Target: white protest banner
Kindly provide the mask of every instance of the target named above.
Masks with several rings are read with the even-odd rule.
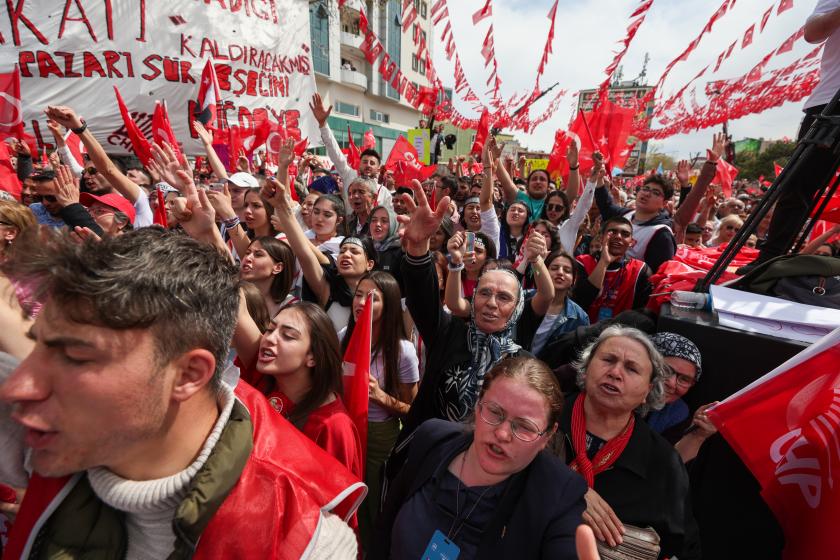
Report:
[[[130,145],[117,107],[112,86],[116,85],[140,128],[150,137],[155,100],[166,101],[174,131],[186,154],[199,155],[204,152],[191,126],[200,76],[206,60],[212,58],[222,94],[217,117],[223,126],[238,125],[246,137],[255,124],[266,119],[310,139],[310,143],[320,144],[317,126],[307,105],[316,88],[310,51],[308,0],[15,0],[0,8],[0,73],[11,72],[15,64],[19,65],[26,132],[36,137],[40,146],[53,146],[43,111],[47,105],[68,105],[77,111],[109,153],[130,153]]]

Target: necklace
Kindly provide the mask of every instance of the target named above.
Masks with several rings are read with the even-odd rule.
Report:
[[[485,488],[473,505],[467,513],[463,520],[458,524],[460,513],[459,500],[462,476],[469,448],[464,452],[460,466],[456,490],[456,502],[455,506],[456,512],[455,518],[447,534],[448,540],[453,540],[461,530],[469,518],[475,510],[477,506],[486,493],[493,487],[492,485]],[[465,498],[465,509],[468,501]]]

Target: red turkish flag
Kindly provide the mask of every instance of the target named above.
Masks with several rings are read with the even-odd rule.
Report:
[[[360,438],[362,457],[361,464],[364,468],[368,427],[369,383],[371,368],[372,308],[372,299],[371,294],[367,294],[363,310],[356,321],[343,359],[343,382],[344,390],[343,401],[349,415],[356,427]]]
[[[595,150],[602,152],[610,171],[616,167],[623,167],[629,157],[630,148],[627,144],[634,118],[634,109],[621,107],[608,100],[604,100],[595,111],[583,114],[579,111],[575,121],[570,128],[570,132],[575,134],[580,140],[579,158],[581,166],[581,174],[585,175],[592,168],[592,155]]]
[[[84,161],[83,154],[87,152],[79,136],[74,133],[70,130],[67,130],[64,136],[64,140],[67,147],[76,161],[80,166],[84,166]]]
[[[348,142],[347,155],[348,163],[352,169],[358,170],[360,166],[360,152],[353,139],[352,133],[348,124]]]
[[[573,137],[563,130],[556,130],[554,142],[549,158],[546,170],[553,179],[562,176],[566,176],[569,171],[569,167],[566,154],[570,144],[574,141]]]
[[[493,29],[492,25],[488,30],[487,34],[483,42],[481,52],[485,62],[485,66],[489,65],[491,61],[494,56],[494,48]]]
[[[777,178],[782,172],[783,170],[783,167],[774,162],[774,171]]]
[[[152,127],[153,141],[162,145],[163,142],[167,142],[171,147],[179,161],[184,165],[185,159],[171,125],[165,101],[156,103],[152,121]]]
[[[376,140],[372,129],[368,129],[364,134],[363,138],[362,149],[363,151],[369,149],[376,149]]]
[[[779,6],[777,11],[777,15],[779,15],[791,8],[793,7],[793,0],[782,0]]]
[[[840,448],[837,435],[840,427],[840,328],[835,330],[757,381],[707,411],[709,417],[755,477],[762,488],[761,495],[775,515],[785,534],[784,560],[834,557],[837,549],[834,527],[840,516],[840,485],[834,485],[834,471],[840,463]]]
[[[9,193],[14,196],[16,200],[20,201],[21,197],[22,186],[21,182],[17,176],[17,172],[11,162],[9,149],[6,142],[0,142],[0,189]]]
[[[474,26],[487,17],[492,16],[492,7],[491,0],[486,0],[485,5],[476,12],[474,14],[472,20]]]
[[[746,31],[742,40],[741,49],[745,48],[751,44],[753,40],[753,37],[755,25],[754,24]]]
[[[739,170],[727,162],[722,158],[718,159],[715,177],[714,177],[712,182],[720,185],[725,196],[730,198],[732,195],[732,187],[734,179],[738,175]]]
[[[118,107],[121,114],[129,141],[135,154],[144,166],[147,166],[152,159],[150,143],[143,133],[136,124],[130,114],[121,96],[117,86],[114,86]]]
[[[156,194],[157,206],[154,212],[153,219],[153,223],[168,229],[168,222],[165,205],[165,197],[162,189],[156,188]]]
[[[437,165],[423,165],[418,160],[418,155],[416,149],[406,140],[404,136],[400,136],[393,147],[385,164],[385,168],[394,172],[394,179],[397,186],[406,186],[410,184],[411,180],[416,179],[422,182],[430,177],[437,169]]]
[[[773,9],[772,5],[763,15],[761,20],[760,27],[760,32],[763,32],[767,22],[769,19],[772,13]]]
[[[0,136],[12,136],[21,140],[24,132],[22,103],[20,89],[20,77],[18,67],[16,64],[12,72],[0,74]]]
[[[247,134],[243,134],[242,141],[246,156],[250,158],[256,150],[266,143],[274,128],[268,118],[263,117],[249,130]]]
[[[294,147],[294,151],[295,155],[299,157],[303,155],[306,151],[308,147],[308,138],[304,138],[296,143]]]
[[[470,152],[472,154],[481,154],[485,143],[489,134],[491,126],[491,117],[489,112],[486,107],[482,113],[480,118],[478,127],[477,127],[475,140]]]

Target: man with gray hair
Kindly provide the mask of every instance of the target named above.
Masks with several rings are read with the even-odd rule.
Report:
[[[235,391],[221,381],[221,373],[230,345],[240,301],[237,270],[227,255],[178,233],[155,228],[143,229],[80,244],[60,233],[44,234],[2,267],[14,281],[38,287],[34,296],[44,305],[29,333],[35,347],[0,387],[0,398],[12,406],[11,418],[22,426],[34,471],[4,552],[7,558],[75,557],[92,555],[133,559],[171,558],[299,558],[306,550],[321,558],[356,558],[356,537],[342,520],[352,514],[364,494],[364,485],[273,410],[256,390],[242,383]]]
[[[347,230],[348,235],[370,235],[369,219],[377,198],[376,193],[379,186],[373,179],[357,177],[350,183],[347,193],[350,208],[352,212],[347,222]]]

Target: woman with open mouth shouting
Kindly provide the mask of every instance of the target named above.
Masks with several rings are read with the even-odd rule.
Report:
[[[574,535],[585,507],[586,486],[582,478],[573,474],[559,458],[544,450],[557,430],[563,399],[554,375],[545,364],[533,358],[517,357],[500,362],[486,374],[480,395],[474,407],[473,430],[461,424],[432,419],[417,428],[409,449],[409,458],[389,489],[369,558],[373,560],[426,558],[429,551],[439,551],[435,558],[456,557],[460,560],[507,558],[536,559],[576,559]]]
[[[626,524],[641,528],[652,527],[660,537],[660,557],[699,558],[696,526],[690,506],[688,476],[682,461],[672,445],[649,427],[642,417],[650,408],[660,409],[665,399],[665,380],[669,373],[663,358],[647,335],[637,329],[610,325],[584,350],[575,366],[578,372],[577,385],[581,392],[568,396],[558,425],[565,436],[566,461],[585,478],[589,489],[586,494],[587,508],[583,515],[584,521],[591,526],[597,538],[606,546],[615,547],[622,544]]]

